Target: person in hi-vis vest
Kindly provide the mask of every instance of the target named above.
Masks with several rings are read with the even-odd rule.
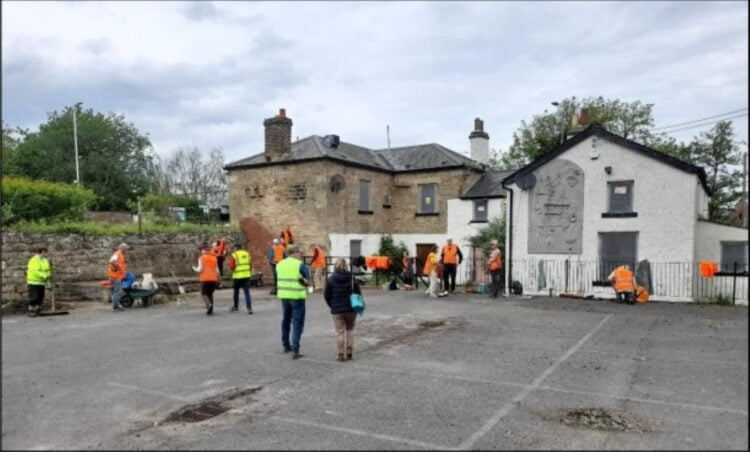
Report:
[[[277,279],[277,296],[282,304],[282,345],[285,352],[293,352],[293,359],[297,359],[303,356],[300,352],[300,343],[305,321],[306,298],[307,292],[306,287],[309,283],[310,276],[307,268],[303,262],[303,252],[301,247],[293,245],[289,248],[290,256],[282,260],[276,265]]]
[[[204,244],[200,247],[202,253],[199,258],[197,267],[193,267],[193,270],[199,273],[199,279],[201,287],[201,295],[207,310],[206,315],[212,315],[214,303],[213,295],[216,289],[219,279],[218,264],[216,255],[212,252],[212,248],[209,244]]]
[[[252,302],[249,289],[252,272],[251,257],[248,251],[243,249],[242,243],[236,243],[232,254],[229,259],[229,267],[232,272],[233,288],[233,305],[230,309],[230,312],[237,312],[239,303],[239,292],[241,289],[244,293],[246,308],[248,314],[252,314]]]
[[[51,263],[46,257],[47,247],[40,247],[35,255],[28,260],[26,277],[29,294],[28,315],[31,317],[36,317],[41,309],[44,300],[45,288],[50,280],[51,272]]]

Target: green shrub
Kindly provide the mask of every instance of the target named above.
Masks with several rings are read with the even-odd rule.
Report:
[[[21,221],[31,221],[40,220],[59,221],[80,220],[87,209],[97,199],[93,191],[70,184],[58,183],[14,177],[3,177],[2,188],[3,224],[10,224]]]
[[[387,271],[376,270],[381,283],[392,278],[396,275],[400,275],[403,269],[402,262],[403,253],[408,249],[402,241],[395,245],[392,235],[386,234],[381,237],[379,252],[379,256],[389,256],[391,264]]]
[[[199,201],[193,198],[177,195],[162,195],[150,193],[145,195],[142,201],[142,210],[152,212],[159,216],[169,217],[169,207],[181,207],[186,209],[186,218],[189,222],[203,219],[203,213],[199,205]]]
[[[502,255],[505,256],[505,240],[506,228],[505,219],[502,217],[497,217],[490,220],[488,224],[478,232],[476,236],[468,237],[467,239],[473,248],[481,248],[485,250],[485,255],[489,256],[490,250],[490,242],[493,240],[497,240]]]

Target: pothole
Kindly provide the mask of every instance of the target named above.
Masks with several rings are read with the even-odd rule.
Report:
[[[446,325],[446,323],[443,319],[439,321],[424,321],[420,323],[419,322],[419,327],[423,329],[434,329]]]
[[[161,424],[178,423],[195,423],[202,422],[220,415],[228,411],[233,408],[231,402],[237,399],[246,397],[262,389],[262,385],[254,388],[240,389],[236,388],[210,397],[195,403],[184,406],[169,414],[162,420]]]
[[[647,432],[651,431],[651,427],[646,421],[628,416],[624,412],[599,408],[580,408],[578,409],[562,410],[559,419],[563,424],[575,427],[608,431]]]

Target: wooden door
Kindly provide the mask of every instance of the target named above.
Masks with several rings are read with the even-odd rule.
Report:
[[[422,275],[423,271],[427,258],[435,244],[434,243],[430,244],[416,244],[417,251],[416,262],[416,266],[415,270],[418,275]]]

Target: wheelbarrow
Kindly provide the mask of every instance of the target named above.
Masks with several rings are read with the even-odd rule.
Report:
[[[120,300],[120,304],[124,307],[128,308],[135,304],[145,308],[146,307],[153,304],[153,298],[159,289],[124,288],[123,291],[124,292]]]

